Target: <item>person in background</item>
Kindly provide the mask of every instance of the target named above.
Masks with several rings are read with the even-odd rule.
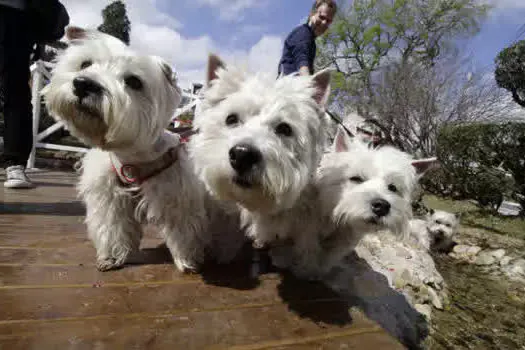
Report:
[[[316,52],[316,46],[315,39],[325,33],[331,24],[337,10],[337,6],[335,0],[316,0],[311,9],[307,23],[301,25],[295,28],[286,38],[278,68],[278,75],[286,75],[298,72],[302,75],[312,75],[314,72],[314,64]]]
[[[3,187],[12,188],[29,188],[34,186],[25,173],[25,165],[31,151],[33,142],[32,125],[31,93],[29,84],[30,76],[29,66],[33,44],[30,33],[27,13],[25,9],[27,3],[23,0],[0,0],[0,84],[4,93],[4,161],[6,169],[6,180]]]
[[[35,186],[26,175],[25,169],[33,144],[32,112],[30,78],[30,58],[36,43],[37,51],[41,51],[44,43],[58,40],[63,36],[65,28],[69,23],[69,16],[64,6],[57,0],[0,0],[0,87],[4,94],[4,146],[3,159],[6,169],[6,180],[3,187],[10,188],[30,188]]]

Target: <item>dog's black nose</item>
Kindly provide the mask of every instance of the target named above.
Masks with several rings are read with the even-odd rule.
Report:
[[[97,82],[87,77],[78,77],[73,80],[73,92],[78,98],[83,98],[91,94],[94,95],[100,95],[104,88]]]
[[[383,217],[389,214],[391,206],[390,203],[383,199],[376,199],[371,202],[372,210],[372,212],[379,217]]]
[[[262,160],[262,154],[258,149],[251,145],[242,143],[236,145],[229,150],[229,155],[230,163],[233,169],[237,172],[241,174],[251,169],[251,168]]]
[[[444,231],[440,230],[436,230],[438,231],[435,231],[434,236],[435,234],[436,239],[443,239],[445,235]]]

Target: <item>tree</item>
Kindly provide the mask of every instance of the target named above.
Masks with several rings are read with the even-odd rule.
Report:
[[[103,22],[98,28],[99,31],[109,34],[121,40],[129,46],[130,38],[131,24],[127,15],[126,7],[123,1],[118,0],[113,2],[103,9],[102,12]]]
[[[452,122],[469,123],[476,121],[490,121],[504,119],[511,119],[514,107],[509,98],[505,98],[504,90],[500,89],[485,71],[469,72],[469,60],[463,60],[457,57],[446,59],[440,59],[431,67],[418,62],[406,63],[395,62],[378,71],[378,84],[374,92],[376,97],[374,111],[387,142],[418,156],[427,157],[435,154],[438,130],[444,125]]]
[[[525,40],[522,40],[504,49],[500,52],[495,60],[496,64],[495,77],[498,86],[507,90],[512,93],[513,100],[524,108],[525,106]]]
[[[425,184],[431,184],[430,189],[440,194],[454,195],[460,198],[469,198],[477,200],[480,205],[493,205],[496,209],[504,197],[510,197],[519,201],[522,207],[522,214],[525,214],[525,152],[525,122],[507,122],[505,123],[473,123],[457,125],[450,124],[440,129],[438,140],[439,144],[438,154],[441,164],[437,177],[432,174],[424,179]]]
[[[452,40],[461,35],[473,35],[479,31],[480,22],[486,15],[489,8],[485,0],[355,0],[347,7],[342,6],[328,33],[320,41],[317,68],[332,66],[337,72],[334,77],[334,100],[341,97],[354,102],[366,111],[375,100],[375,86],[374,75],[381,67],[394,61],[399,61],[403,64],[415,61],[423,62],[431,66],[452,46]]]

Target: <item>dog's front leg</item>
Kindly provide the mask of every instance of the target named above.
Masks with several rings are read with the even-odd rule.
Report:
[[[142,228],[134,216],[134,207],[131,199],[129,198],[113,195],[109,192],[99,193],[91,193],[84,198],[87,210],[86,219],[88,234],[96,249],[97,253],[97,258],[96,265],[98,270],[105,271],[121,267],[125,262],[130,253],[138,250],[142,236]]]
[[[349,230],[338,229],[329,237],[322,241],[322,250],[323,250],[320,263],[325,273],[329,272],[335,267],[341,264],[344,258],[352,252],[363,235],[360,235],[354,232],[346,232]]]
[[[305,234],[300,234],[295,240],[293,250],[294,261],[292,271],[298,277],[313,280],[318,280],[322,278],[323,272],[322,266],[320,265],[320,261],[322,254],[322,249],[319,243],[318,237]]]
[[[161,230],[166,240],[166,244],[172,256],[175,265],[179,271],[187,273],[196,272],[204,260],[204,242],[201,241],[195,231],[198,226],[185,225],[182,227],[179,226],[175,228],[166,227]]]

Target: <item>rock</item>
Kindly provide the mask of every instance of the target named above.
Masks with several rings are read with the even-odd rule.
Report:
[[[477,246],[463,245],[458,245],[454,246],[453,251],[451,256],[457,259],[470,260],[472,260],[481,250],[481,248]]]
[[[502,268],[502,271],[510,278],[514,280],[525,280],[525,259],[517,259],[508,265]]]
[[[492,255],[490,251],[482,251],[476,258],[473,263],[477,265],[484,266],[491,265],[496,262],[496,258]]]
[[[402,246],[398,246],[397,248],[396,246],[396,254],[399,258],[400,257],[407,259],[411,259],[413,256],[411,252],[408,248]]]
[[[427,320],[430,321],[431,317],[431,311],[432,313],[431,306],[427,304],[417,304],[413,307],[421,314],[424,315]]]
[[[440,298],[437,293],[434,289],[429,287],[428,290],[428,291],[432,305],[436,308],[440,310],[443,310],[443,304]]]
[[[389,233],[384,232],[376,235],[365,236],[357,246],[355,250],[357,256],[366,261],[373,270],[383,275],[389,283],[391,288],[404,295],[406,300],[413,307],[418,304],[423,306],[422,313],[426,312],[429,319],[432,308],[443,309],[446,292],[446,286],[442,276],[437,269],[432,256],[423,248],[403,241]]]
[[[492,256],[499,261],[500,260],[505,256],[506,251],[503,249],[498,249],[491,252]]]
[[[478,254],[482,249],[481,247],[477,246],[470,246],[468,250],[467,251],[467,255],[470,256],[474,256]]]
[[[457,255],[465,255],[467,252],[471,247],[472,246],[457,244],[453,249],[453,253]]]
[[[509,256],[504,256],[500,261],[499,263],[501,267],[506,266],[512,261],[512,258]]]

